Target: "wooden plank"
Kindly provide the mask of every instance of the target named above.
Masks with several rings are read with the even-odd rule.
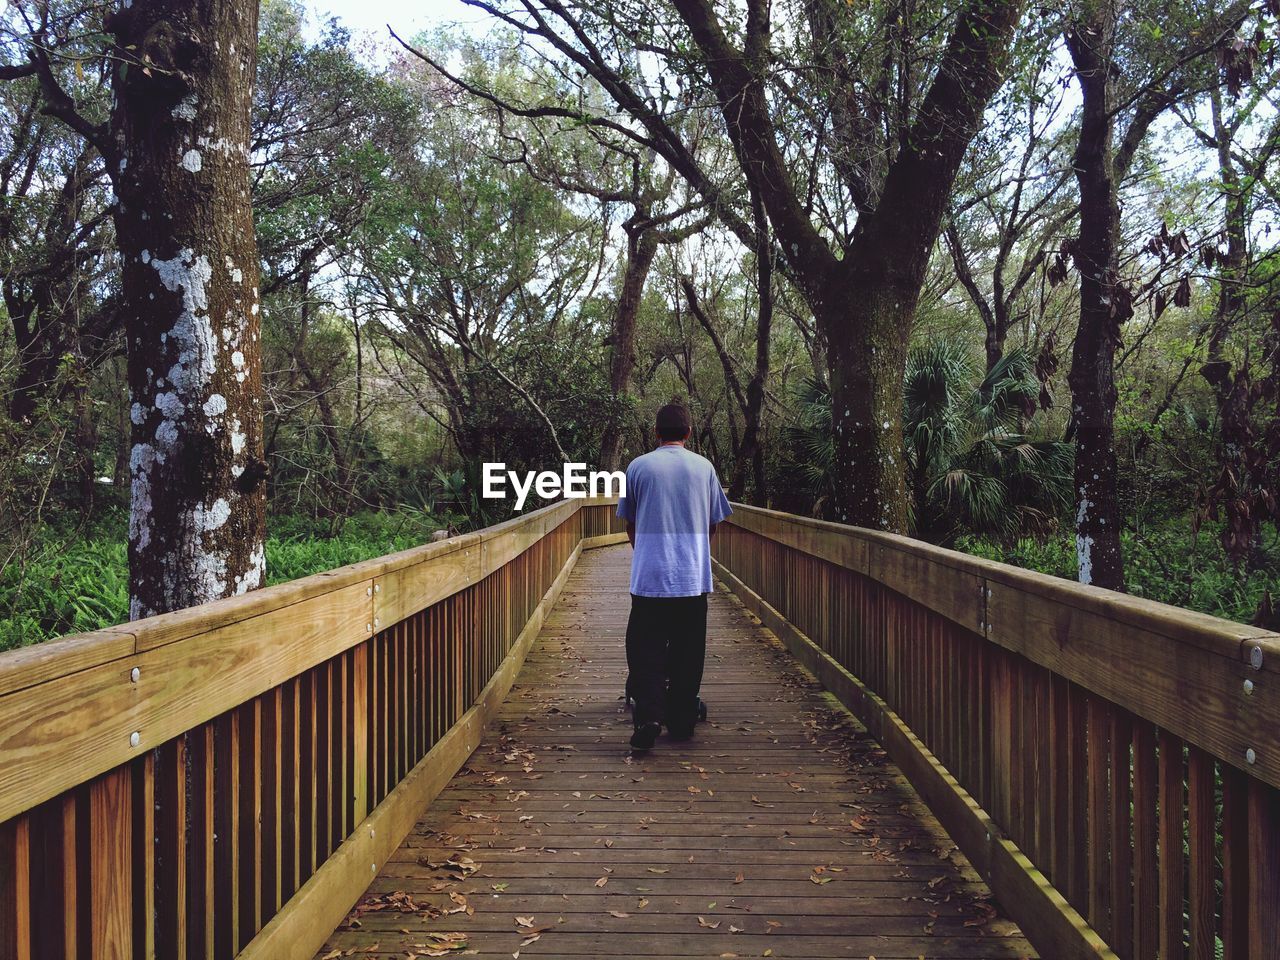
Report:
[[[280,757],[280,785],[281,789],[280,808],[280,880],[281,904],[287,901],[300,884],[299,877],[301,840],[299,835],[301,798],[300,692],[302,680],[295,678],[282,685]]]
[[[205,723],[187,736],[191,779],[190,800],[191,814],[188,838],[187,907],[188,957],[192,960],[210,960],[215,954],[214,934],[215,892],[214,866],[215,860],[215,752],[213,723]]]
[[[186,848],[187,826],[187,737],[180,736],[157,748],[155,765],[156,839],[154,895],[156,908],[155,941],[157,955],[172,960],[187,960],[187,865]]]
[[[156,916],[155,884],[156,880],[156,759],[153,751],[131,763],[132,785],[132,807],[130,814],[133,823],[130,874],[134,956],[138,960],[156,960],[155,922]]]
[[[1185,817],[1185,767],[1182,741],[1166,731],[1159,733],[1158,769],[1159,773],[1159,844],[1160,960],[1180,960],[1185,956],[1184,939],[1184,905],[1186,893],[1185,862],[1183,837]]]
[[[1249,777],[1231,766],[1223,765],[1221,770],[1222,780],[1221,853],[1223,866],[1222,877],[1222,923],[1221,934],[1224,960],[1247,960],[1249,931],[1249,862],[1252,853],[1248,830],[1248,805]]]
[[[259,927],[259,886],[261,874],[261,821],[260,764],[261,760],[260,697],[237,708],[239,733],[238,750],[239,793],[234,797],[223,796],[224,800],[238,806],[237,889],[239,930],[237,949],[243,947]]]
[[[130,656],[135,650],[135,634],[127,628],[113,627],[104,630],[52,639],[0,654],[0,696]]]
[[[63,876],[63,866],[66,861],[67,836],[64,819],[64,797],[54,799],[33,810],[23,818],[28,823],[29,871],[29,914],[22,921],[30,925],[33,954],[45,960],[63,960],[66,955],[68,938],[72,940],[71,948],[74,956],[75,942],[67,934],[67,905],[71,905],[70,930],[75,931],[74,907],[75,903],[74,872],[68,877]],[[0,882],[0,890],[7,894],[12,886],[11,880],[5,876]],[[74,869],[74,818],[71,824],[72,865]],[[1,951],[0,956],[9,956]]]
[[[273,686],[364,639],[371,605],[362,583],[175,644],[171,644],[0,697],[0,821],[120,764],[258,695]],[[130,679],[133,668],[139,669],[138,681]],[[137,745],[130,740],[133,733],[139,734]]]
[[[368,667],[370,643],[365,642],[352,651],[352,698],[349,716],[349,731],[352,747],[351,763],[353,824],[359,824],[368,814],[369,746],[369,734]]]
[[[241,827],[240,782],[241,776],[240,715],[234,710],[217,718],[212,724],[214,732],[213,851],[213,897],[211,902],[214,933],[214,956],[219,959],[234,957],[239,947],[239,935],[241,922],[239,888],[241,873],[240,831]]]
[[[1123,960],[1132,960],[1134,954],[1133,867],[1134,852],[1132,828],[1132,767],[1131,750],[1133,735],[1133,726],[1129,713],[1116,708],[1112,713],[1109,766],[1110,778],[1110,838],[1111,946]]]
[[[102,775],[89,784],[89,827],[91,842],[90,862],[92,935],[90,953],[91,960],[132,960],[133,942],[132,885],[132,772],[126,767]]]
[[[1214,768],[1212,758],[1194,746],[1189,749],[1188,766],[1188,817],[1189,881],[1188,910],[1190,938],[1190,955],[1193,960],[1213,960],[1215,953],[1215,826]]]
[[[281,905],[280,869],[281,851],[281,800],[282,790],[280,781],[282,704],[282,689],[276,688],[262,697],[260,711],[260,790],[258,804],[260,812],[260,842],[259,926],[272,916]]]
[[[0,896],[0,956],[17,960],[32,960],[31,928],[32,906],[30,880],[31,873],[30,824],[28,816],[22,816],[0,824],[0,877],[7,895]]]
[[[940,562],[937,556],[921,550],[921,544],[914,542],[900,543],[892,542],[877,542],[869,548],[869,575],[894,591],[970,630],[982,630],[985,608],[983,592],[984,582],[976,573]]]
[[[1111,843],[1109,761],[1113,709],[1110,704],[1096,697],[1089,697],[1087,712],[1088,732],[1087,774],[1088,778],[1088,859],[1089,895],[1087,917],[1092,925],[1104,939],[1110,941],[1112,931],[1110,849]]]
[[[728,523],[736,527],[768,538],[783,545],[864,574],[869,570],[869,540],[852,534],[850,528],[833,523],[794,516],[765,509],[736,505]]]
[[[1134,910],[1134,956],[1139,960],[1156,960],[1159,949],[1158,813],[1157,808],[1159,783],[1155,731],[1151,725],[1143,721],[1134,723],[1133,738],[1133,830],[1134,876],[1133,894]]]
[[[375,580],[374,609],[379,628],[395,624],[475,582],[480,575],[481,545],[474,545],[444,556],[389,572]]]
[[[1248,956],[1253,960],[1280,960],[1280,924],[1276,923],[1276,904],[1280,902],[1280,792],[1252,780],[1249,785],[1248,808],[1249,854],[1249,937]]]

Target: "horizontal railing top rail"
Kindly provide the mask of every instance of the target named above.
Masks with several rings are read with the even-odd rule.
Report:
[[[484,579],[584,506],[617,502],[601,498],[560,501],[494,526],[233,597],[84,634],[70,636],[0,654],[0,822],[22,812],[276,686],[437,601]]]
[[[1280,682],[1261,682],[1280,675],[1280,634],[1156,601],[1082,584],[933,545],[899,535],[793,515],[736,503],[732,523],[810,555],[864,575],[1005,648],[1018,653],[1141,716],[1273,786],[1280,786]]]

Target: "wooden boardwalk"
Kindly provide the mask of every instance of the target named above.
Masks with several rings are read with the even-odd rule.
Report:
[[[703,691],[712,715],[691,743],[671,743],[663,735],[650,755],[630,755],[630,716],[622,702],[629,548],[624,545],[583,552],[492,732],[428,811],[318,957],[375,956],[589,957],[978,958],[1034,956],[1031,946],[990,903],[986,888],[896,768],[843,710],[797,668],[775,639],[726,592],[711,597],[707,667]]]

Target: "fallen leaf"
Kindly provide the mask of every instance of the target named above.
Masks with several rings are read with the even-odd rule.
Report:
[[[594,883],[597,888],[603,888],[607,883],[609,878],[606,876],[600,878]]]
[[[711,922],[704,917],[698,915],[697,919],[699,926],[704,928],[717,929],[720,925],[720,921]]]

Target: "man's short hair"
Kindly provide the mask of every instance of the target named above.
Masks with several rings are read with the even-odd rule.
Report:
[[[656,428],[661,441],[674,441],[686,439],[690,435],[691,425],[688,411],[682,404],[672,403],[664,406],[659,409],[656,416]]]

